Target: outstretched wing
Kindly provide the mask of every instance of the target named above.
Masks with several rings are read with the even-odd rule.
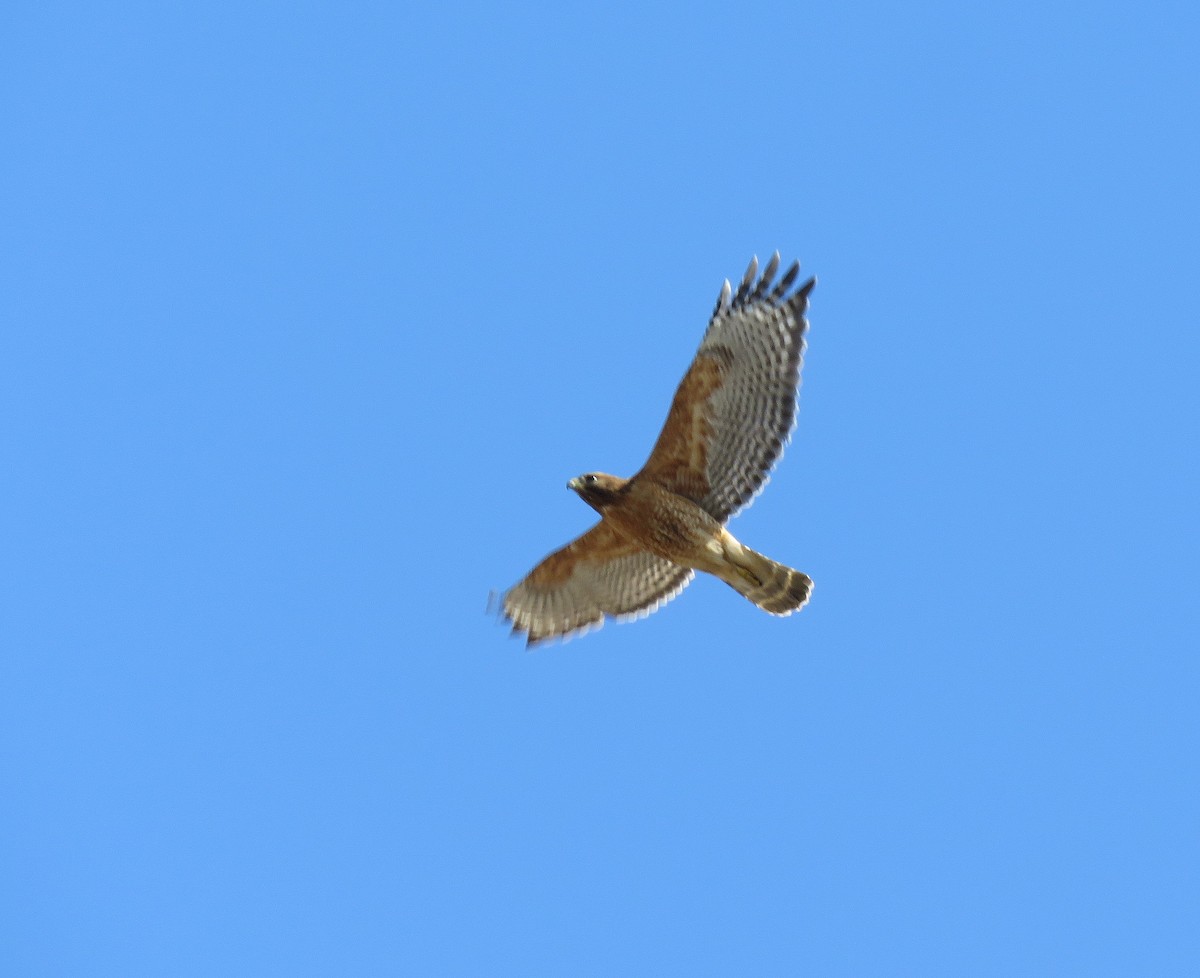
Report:
[[[639,478],[649,478],[700,504],[710,515],[723,522],[750,502],[766,483],[769,471],[781,454],[795,422],[796,397],[803,351],[808,297],[816,281],[813,277],[793,291],[800,270],[798,261],[773,285],[780,261],[777,251],[757,278],[758,260],[753,258],[735,294],[726,280],[698,352],[677,390],[666,423]]]
[[[529,645],[555,637],[563,637],[601,625],[605,615],[621,618],[646,616],[679,593],[693,577],[693,571],[640,549],[620,536],[603,521],[565,547],[545,558],[531,573],[502,596],[503,616],[513,623],[513,633],[526,632]]]

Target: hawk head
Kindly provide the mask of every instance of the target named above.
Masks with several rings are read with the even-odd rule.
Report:
[[[602,473],[587,473],[568,481],[567,487],[573,490],[590,506],[598,512],[602,513],[604,508],[612,503],[627,485],[628,480]]]

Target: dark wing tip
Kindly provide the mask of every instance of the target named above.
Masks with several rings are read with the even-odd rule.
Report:
[[[768,291],[778,269],[780,261],[780,254],[777,249],[769,260],[750,297],[750,301],[759,301],[767,297]]]
[[[757,256],[753,256],[739,285],[736,293],[732,301],[732,305],[736,307],[744,303],[747,299],[750,293],[757,275],[758,263]]]
[[[731,302],[731,297],[732,291],[730,282],[727,278],[723,283],[714,308],[712,316],[714,318],[720,315],[729,309]]]
[[[794,303],[800,301],[806,308],[809,296],[817,284],[817,280],[816,276],[812,276],[795,292],[791,300]]]
[[[800,264],[798,260],[793,262],[780,281],[771,292],[770,299],[773,303],[778,303],[787,292],[795,281],[798,276],[800,269]]]
[[[798,260],[793,262],[778,282],[774,282],[780,263],[780,253],[775,251],[763,269],[761,276],[758,275],[758,262],[756,257],[752,259],[736,291],[730,300],[724,290],[718,300],[714,315],[728,310],[760,302],[767,302],[774,306],[793,303],[798,299],[803,301],[816,284],[816,277],[811,277],[791,295],[787,295],[799,277],[801,265]]]

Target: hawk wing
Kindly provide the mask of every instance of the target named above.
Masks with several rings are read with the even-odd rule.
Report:
[[[781,454],[795,422],[796,398],[807,323],[805,313],[815,277],[791,291],[799,273],[799,261],[792,265],[777,284],[772,284],[780,262],[777,251],[757,279],[758,259],[751,262],[735,294],[726,280],[696,357],[679,386],[661,434],[638,477],[648,477],[699,504],[721,523],[748,504],[766,483],[770,469]]]
[[[564,637],[601,625],[605,615],[622,618],[646,616],[678,594],[692,578],[693,571],[640,549],[601,522],[565,547],[545,558],[531,573],[502,596],[502,613],[513,625],[513,632],[526,632],[528,645],[555,637]]]

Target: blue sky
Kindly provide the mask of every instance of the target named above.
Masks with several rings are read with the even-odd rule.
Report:
[[[1200,808],[1196,586],[1200,113],[1199,18],[1190,4],[935,4],[471,6],[352,4],[14,5],[0,30],[0,428],[5,474],[0,479],[0,970],[12,975],[1110,975],[1194,973],[1200,965]],[[797,433],[767,492],[731,527],[740,538],[816,579],[812,604],[787,621],[764,616],[719,582],[701,579],[653,617],[529,654],[485,613],[485,601],[592,522],[564,481],[585,470],[631,473],[643,462],[723,280],[776,249],[818,276]]]

